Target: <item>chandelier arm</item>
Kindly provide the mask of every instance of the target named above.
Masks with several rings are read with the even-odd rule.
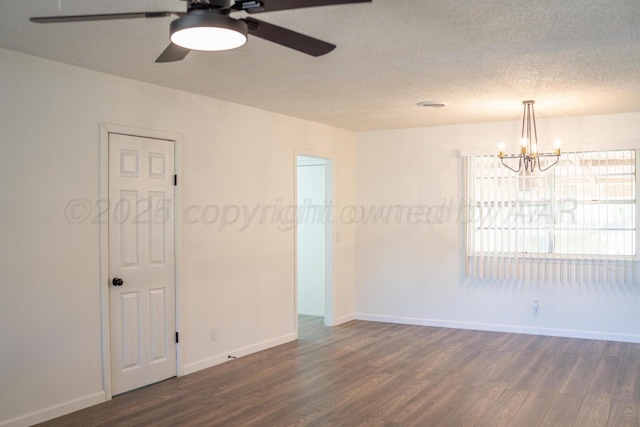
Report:
[[[531,128],[530,123],[530,106],[531,105],[527,104],[526,109],[526,115],[523,120],[525,121],[526,127],[526,136],[529,141],[529,145],[530,143]]]
[[[519,166],[517,170],[505,163],[504,158],[501,157],[500,159],[503,166],[507,167],[507,168],[516,173],[519,173],[522,167],[522,159],[520,156]]]
[[[535,158],[532,158],[528,156],[526,156],[525,158],[524,156],[525,170],[525,171],[529,172],[533,172],[535,167]]]
[[[527,104],[527,136],[529,148],[529,152],[533,154],[532,145],[533,144],[532,137],[532,116],[531,114],[532,106],[531,104]]]
[[[532,104],[531,109],[532,118],[534,135],[536,146],[538,145],[537,131],[537,127],[535,115],[535,110]]]
[[[546,171],[555,165],[559,162],[560,157],[559,155],[555,155],[556,158],[554,162],[546,167],[547,168],[542,168],[540,161],[538,164],[539,170],[543,172]],[[547,157],[549,156],[544,156]]]
[[[524,138],[525,136],[525,120],[527,108],[527,104],[523,103],[523,118],[522,123],[521,138]]]

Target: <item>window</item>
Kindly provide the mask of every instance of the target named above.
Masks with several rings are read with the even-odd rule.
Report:
[[[632,262],[637,256],[636,209],[636,150],[613,150],[572,153],[563,153],[558,164],[545,172],[525,172],[515,173],[506,168],[493,156],[469,157],[467,163],[467,255],[474,270],[482,270],[481,278],[499,278],[493,273],[503,269],[512,278],[520,278],[519,264],[529,265],[529,270],[542,270],[526,276],[549,276],[548,264],[567,264],[560,269],[563,276],[578,274],[570,264],[583,266],[578,275],[593,274],[592,267],[600,261]],[[610,271],[604,271],[604,275],[608,278]]]

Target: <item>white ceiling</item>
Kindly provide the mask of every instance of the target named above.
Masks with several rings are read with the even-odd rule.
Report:
[[[168,43],[170,18],[37,25],[27,20],[31,16],[165,10],[184,11],[187,4],[179,0],[0,0],[0,46],[10,49],[90,69],[221,99],[352,130],[371,130],[521,119],[521,100],[535,99],[537,117],[555,117],[640,111],[640,0],[377,0],[367,3],[265,13],[255,17],[337,44],[339,48],[317,59],[254,37],[243,48],[226,52],[191,52],[183,62],[156,65],[154,61]],[[419,101],[447,102],[446,108],[428,109],[415,106]]]

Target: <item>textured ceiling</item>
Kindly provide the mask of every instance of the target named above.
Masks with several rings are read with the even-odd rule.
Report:
[[[168,43],[170,18],[37,25],[28,21],[30,16],[164,10],[185,11],[185,3],[178,0],[135,1],[111,0],[0,0],[0,46],[10,49],[90,69],[217,98],[351,130],[385,129],[520,119],[523,99],[535,99],[537,117],[555,117],[640,111],[640,0],[513,0],[374,0],[368,3],[265,13],[255,17],[337,44],[337,50],[316,59],[254,37],[243,47],[229,52],[191,52],[183,62],[156,65],[154,61]],[[447,102],[446,108],[428,109],[415,106],[419,101]]]

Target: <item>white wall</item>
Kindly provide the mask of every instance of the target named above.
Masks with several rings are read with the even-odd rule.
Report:
[[[246,205],[249,209],[267,205],[285,215],[294,202],[295,149],[335,153],[338,213],[335,274],[336,316],[341,322],[357,316],[379,320],[640,340],[640,292],[636,286],[481,285],[466,283],[463,277],[463,227],[453,219],[435,225],[385,224],[356,224],[347,207],[395,204],[440,205],[451,200],[456,205],[463,195],[461,161],[455,152],[459,148],[493,147],[506,133],[516,138],[520,123],[499,123],[360,133],[355,136],[350,132],[221,101],[110,76],[0,49],[0,408],[0,424],[24,425],[103,400],[100,333],[99,236],[97,224],[65,222],[64,207],[78,196],[95,202],[99,197],[98,148],[99,123],[103,122],[176,132],[183,134],[179,209]],[[291,223],[279,224],[269,216],[245,228],[242,221],[222,227],[220,221],[208,223],[196,218],[196,222],[180,224],[179,283],[181,348],[186,373],[224,361],[228,354],[241,355],[294,337],[294,235]],[[572,144],[640,139],[640,113],[539,121],[540,140],[557,135]],[[532,299],[540,300],[540,316],[531,316]],[[210,341],[210,327],[218,328],[218,341]]]
[[[462,159],[458,155],[457,149],[487,149],[495,152],[497,142],[510,136],[512,141],[518,141],[520,122],[509,122],[358,133],[356,154],[356,204],[365,208],[398,205],[407,208],[412,205],[452,207],[451,212],[442,223],[433,218],[432,224],[410,224],[405,214],[397,223],[394,217],[386,223],[365,223],[356,217],[357,318],[365,319],[470,328],[527,332],[636,341],[640,341],[640,283],[632,286],[560,285],[537,284],[523,285],[498,283],[488,284],[470,283],[464,280],[464,226],[456,220],[464,192]],[[592,143],[640,140],[640,113],[607,116],[585,117],[538,121],[538,128],[541,144],[557,136],[564,140],[567,147],[580,148]],[[532,307],[534,299],[540,301],[540,314],[534,317]]]
[[[325,243],[326,225],[323,220],[325,218],[324,207],[327,200],[325,192],[325,164],[324,160],[308,158],[298,156],[298,165],[297,185],[298,193],[298,203],[300,215],[297,235],[298,313],[317,316],[325,316]]]
[[[182,133],[180,171],[181,212],[192,209],[179,226],[179,313],[184,372],[190,372],[224,361],[228,354],[241,355],[294,338],[294,233],[290,207],[294,205],[295,148],[337,153],[338,204],[354,202],[354,135],[347,131],[200,96],[102,74],[0,49],[0,330],[0,425],[27,424],[104,400],[102,377],[99,269],[99,227],[87,221],[74,226],[65,220],[64,211],[66,203],[80,196],[94,203],[99,197],[99,124],[103,122]],[[353,318],[355,303],[354,230],[346,227],[336,248],[336,317],[343,319]],[[266,209],[264,219],[255,218],[249,226],[241,219],[225,226],[196,215],[211,205]],[[210,327],[218,328],[218,340],[210,341]]]

